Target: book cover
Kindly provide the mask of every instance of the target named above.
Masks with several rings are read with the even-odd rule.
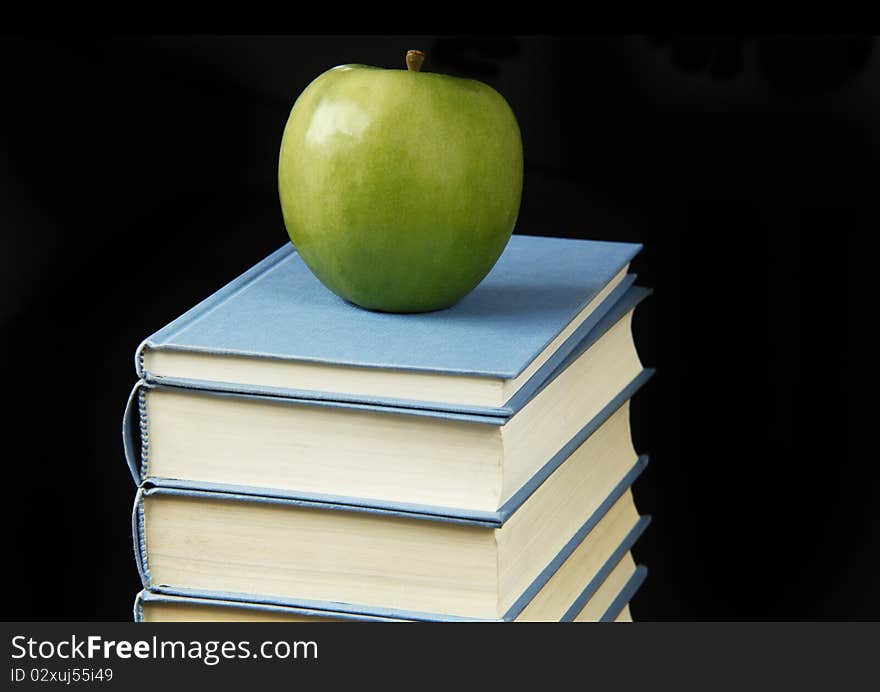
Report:
[[[150,476],[148,463],[149,425],[144,409],[144,393],[147,389],[165,386],[139,381],[129,399],[123,421],[123,443],[126,460],[135,483],[182,488],[198,488],[237,493],[275,496],[345,505],[357,505],[382,509],[501,522],[508,516],[579,446],[644,385],[655,372],[651,369],[644,369],[566,442],[495,512],[482,512],[464,508],[431,506],[382,501],[336,495],[307,493],[301,490],[287,490],[203,482],[195,483],[184,480]],[[536,395],[602,336],[608,329],[650,293],[649,289],[633,286],[625,294],[582,339],[531,396]],[[373,404],[359,404],[289,398],[290,403],[309,406],[355,408],[413,415],[452,418],[491,425],[503,425],[510,417],[457,412],[386,407]],[[205,392],[211,396],[261,398],[266,395]]]
[[[144,605],[154,603],[169,604],[239,610],[246,612],[264,612],[297,617],[339,621],[373,622],[452,621],[440,619],[405,620],[397,617],[388,617],[366,612],[353,612],[349,610],[326,610],[252,601],[234,601],[193,594],[185,596],[142,589],[135,596],[132,610],[133,622],[144,622]],[[613,622],[630,602],[646,579],[649,570],[643,565],[638,565],[635,572],[627,581],[624,587],[615,597],[599,619],[600,622]],[[570,622],[595,593],[616,565],[620,558],[616,555],[604,564],[599,575],[591,581],[577,599],[561,618],[560,622]]]
[[[367,401],[401,406],[426,405],[415,397],[374,396],[323,388],[320,379],[305,388],[250,382],[246,377],[190,376],[186,367],[170,375],[152,369],[150,359],[171,354],[193,354],[226,359],[231,363],[279,362],[337,366],[362,374],[372,370],[440,374],[506,380],[529,374],[524,388],[533,390],[569,354],[634,281],[634,277],[620,275],[641,248],[640,244],[565,239],[515,235],[486,279],[457,305],[438,312],[402,315],[368,311],[351,305],[330,292],[312,275],[292,246],[288,244],[143,341],[136,353],[137,375],[148,382],[308,398]],[[499,414],[511,413],[506,401],[498,404]],[[456,402],[467,411],[467,402]]]
[[[196,498],[238,503],[264,503],[277,506],[304,507],[335,512],[351,512],[404,517],[418,521],[444,521],[496,530],[500,524],[482,520],[426,515],[278,498],[246,496],[175,488],[146,487],[138,490],[132,513],[132,530],[136,563],[143,587],[151,592],[180,596],[191,596],[229,601],[258,601],[266,604],[324,611],[340,611],[409,620],[475,619],[439,613],[420,612],[390,608],[369,607],[331,602],[209,590],[199,590],[154,582],[150,570],[146,540],[143,499],[153,494],[184,495]],[[522,593],[514,600],[501,620],[513,620],[562,566],[615,504],[630,488],[648,463],[647,457],[640,457],[630,470],[541,570]],[[610,571],[632,547],[650,523],[650,516],[641,516],[574,604],[584,604]],[[572,617],[576,614],[573,603],[571,610]]]

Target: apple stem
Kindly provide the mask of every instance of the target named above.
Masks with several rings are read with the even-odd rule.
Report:
[[[406,64],[409,71],[419,72],[425,58],[425,52],[418,50],[409,50],[406,54]]]

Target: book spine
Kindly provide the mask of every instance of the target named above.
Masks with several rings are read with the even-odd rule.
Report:
[[[122,428],[123,449],[126,462],[135,484],[139,486],[146,476],[149,449],[148,442],[148,431],[146,415],[146,392],[150,385],[140,379],[134,386],[128,398],[123,415]]]
[[[145,340],[140,343],[135,352],[135,356],[134,360],[135,364],[135,370],[136,374],[139,379],[146,379],[146,375],[144,367],[144,356],[146,349],[155,346],[150,340]]]
[[[624,608],[631,600],[640,588],[647,577],[648,569],[643,565],[639,565],[635,572],[604,614],[600,617],[599,622],[613,622]]]
[[[145,492],[143,488],[138,488],[133,504],[132,515],[132,531],[134,555],[136,565],[143,587],[147,589],[150,585],[150,576],[147,558],[147,554],[144,523],[143,496]]]
[[[140,590],[136,595],[134,600],[132,612],[133,620],[136,623],[143,622],[143,599],[144,591]]]

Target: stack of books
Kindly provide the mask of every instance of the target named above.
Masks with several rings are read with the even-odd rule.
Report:
[[[135,558],[144,589],[135,598],[135,620],[630,621],[629,603],[647,573],[633,561],[631,549],[650,521],[637,511],[631,487],[648,461],[632,446],[629,400],[653,373],[640,363],[631,330],[634,309],[648,293],[628,270],[641,245],[514,235],[493,270],[473,292],[452,308],[418,315],[364,311],[331,294],[311,273],[288,244],[145,340],[136,352],[137,381],[123,419],[125,454],[137,488],[132,523]]]

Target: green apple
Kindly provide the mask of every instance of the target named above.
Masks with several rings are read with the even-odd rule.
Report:
[[[279,193],[285,226],[304,262],[324,285],[341,297],[364,308],[392,312],[423,312],[452,306],[475,287],[493,267],[511,236],[519,212],[523,172],[522,142],[517,120],[506,100],[496,91],[480,81],[420,71],[422,53],[411,50],[407,55],[408,69],[384,69],[360,65],[343,65],[326,71],[309,84],[294,104],[282,136],[278,172]]]

